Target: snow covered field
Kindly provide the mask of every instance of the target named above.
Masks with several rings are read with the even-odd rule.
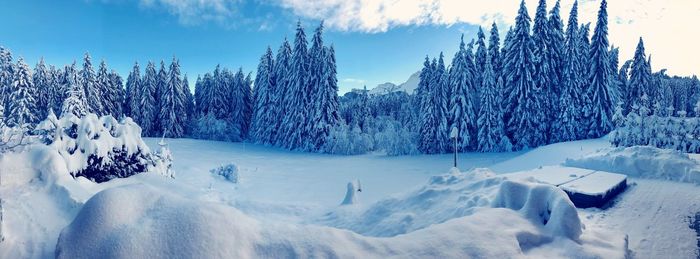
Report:
[[[653,169],[675,171],[685,167],[691,176],[699,167],[696,158],[675,154],[660,156],[666,163],[647,162],[657,155],[648,150],[611,150],[606,138],[549,145],[531,151],[499,154],[462,153],[459,158],[460,172],[450,171],[452,155],[427,155],[388,157],[381,154],[346,156],[300,153],[248,144],[178,139],[167,141],[173,154],[175,180],[148,173],[98,184],[80,178],[76,181],[37,170],[43,166],[27,154],[8,154],[0,158],[1,185],[4,213],[3,233],[7,239],[0,244],[0,258],[43,258],[99,255],[109,257],[143,256],[155,254],[163,256],[186,255],[194,257],[266,257],[307,256],[326,257],[591,257],[621,258],[625,256],[625,242],[629,243],[630,254],[638,258],[697,258],[697,235],[689,226],[689,217],[700,211],[700,189],[690,177],[682,178],[675,173],[649,174]],[[608,168],[613,172],[628,174],[631,187],[606,209],[575,209],[561,198],[563,193],[535,183],[510,182],[497,175],[565,163],[598,170],[605,158],[619,156],[618,161],[641,154],[647,171],[640,170],[639,163],[620,163]],[[238,183],[210,173],[211,169],[232,163],[238,167]],[[341,206],[348,182],[358,180],[363,191],[356,193],[357,203]],[[158,139],[146,139],[147,144],[154,150]]]

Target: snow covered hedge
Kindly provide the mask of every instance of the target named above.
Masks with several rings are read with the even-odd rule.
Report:
[[[615,118],[620,126],[616,131],[614,131],[610,140],[614,146],[628,147],[633,146],[642,146],[647,145],[661,148],[678,150],[683,152],[700,153],[700,118],[696,117],[686,118],[684,111],[679,112],[680,117],[658,116],[660,110],[650,115],[650,110],[642,106],[635,105],[627,116],[622,117],[619,107]]]
[[[129,118],[119,122],[111,116],[104,116],[99,118],[94,114],[88,114],[82,118],[69,114],[58,119],[51,112],[47,119],[39,124],[36,129],[45,144],[55,149],[65,161],[69,171],[74,178],[82,176],[98,183],[108,181],[115,178],[124,178],[153,169],[167,170],[169,169],[170,157],[153,154],[141,138],[141,128]],[[171,172],[160,172],[167,174]]]

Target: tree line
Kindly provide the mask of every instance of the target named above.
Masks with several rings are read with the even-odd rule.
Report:
[[[509,29],[501,47],[498,27],[493,23],[488,40],[480,27],[476,39],[465,45],[464,39],[448,68],[443,54],[431,60],[426,55],[417,92],[421,108],[419,150],[424,153],[439,153],[451,151],[452,141],[449,137],[450,128],[455,127],[459,129],[458,147],[459,151],[480,151],[484,152],[520,150],[557,142],[601,137],[614,129],[613,117],[617,104],[622,105],[624,115],[630,112],[632,105],[641,105],[642,96],[648,96],[647,109],[658,102],[664,107],[675,105],[684,110],[694,104],[690,99],[674,100],[674,91],[688,90],[697,91],[691,87],[670,87],[680,80],[672,80],[662,72],[655,74],[651,72],[651,58],[647,58],[641,37],[634,58],[619,68],[619,49],[609,45],[607,0],[601,1],[595,27],[590,37],[590,24],[580,24],[578,20],[578,1],[573,4],[565,30],[560,14],[560,1],[549,12],[545,0],[539,0],[533,26],[524,1],[521,1],[514,27]]]

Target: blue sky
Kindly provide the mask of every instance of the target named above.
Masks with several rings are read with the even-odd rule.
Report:
[[[244,71],[253,71],[265,49],[269,44],[275,52],[286,35],[292,40],[297,19],[301,18],[280,10],[267,10],[278,18],[262,30],[257,23],[229,25],[215,20],[187,22],[163,9],[145,7],[133,2],[108,3],[96,1],[39,0],[7,1],[0,10],[0,22],[7,26],[0,26],[0,44],[11,49],[15,58],[22,56],[32,67],[42,56],[49,64],[62,65],[77,59],[80,64],[83,54],[88,51],[96,65],[103,57],[111,68],[115,69],[125,77],[135,61],[145,64],[148,60],[169,62],[174,54],[180,59],[183,71],[187,73],[192,83],[198,75],[211,70],[218,64],[233,68],[243,67]],[[329,28],[325,35],[326,44],[334,44],[336,49],[341,92],[367,84],[369,88],[387,81],[399,83],[406,80],[410,74],[420,69],[425,54],[436,55],[442,50],[453,52],[457,47],[461,31],[468,31],[478,27],[466,25],[448,27],[435,25],[422,26],[409,26],[393,29],[384,33],[347,32]],[[309,36],[320,21],[305,18],[302,22]]]
[[[24,0],[19,1],[3,1],[0,7],[0,44],[11,49],[15,57],[23,56],[32,66],[43,56],[49,64],[62,65],[81,59],[86,50],[91,53],[94,64],[104,58],[112,68],[126,76],[135,60],[143,64],[150,60],[158,62],[163,58],[168,63],[174,54],[180,59],[183,71],[189,75],[191,83],[200,74],[213,69],[217,63],[232,68],[242,67],[246,71],[254,71],[260,56],[269,44],[275,51],[285,36],[292,38],[296,21],[301,20],[309,36],[320,20],[326,20],[327,28],[325,36],[326,43],[335,45],[341,93],[365,85],[371,87],[386,82],[402,83],[412,73],[419,70],[425,55],[435,56],[444,50],[449,60],[458,46],[460,34],[465,33],[467,39],[473,38],[479,25],[489,25],[495,20],[503,30],[512,23],[519,0],[472,1],[460,0],[403,0],[396,2],[385,0],[368,1],[354,0],[64,0]],[[695,0],[677,0],[656,11],[653,1],[643,0],[618,0],[608,3],[611,20],[611,41],[622,48],[622,58],[630,58],[638,37],[644,35],[647,47],[654,55],[654,64],[670,68],[672,74],[694,74],[700,65],[696,54],[687,54],[692,45],[669,48],[670,44],[697,42],[697,34],[687,22],[671,24],[677,21],[697,20],[700,13],[700,5]],[[582,0],[581,16],[583,22],[594,21],[599,1]],[[659,29],[659,24],[674,25],[674,31],[684,35],[685,41],[657,39],[659,34],[668,30]],[[562,0],[562,16],[566,19],[572,1]],[[536,0],[529,0],[528,5],[533,17]],[[637,8],[630,8],[628,2],[635,2]],[[555,3],[549,0],[550,7]]]

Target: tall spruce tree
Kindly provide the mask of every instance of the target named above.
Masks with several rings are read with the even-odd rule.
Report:
[[[9,101],[9,114],[7,118],[7,125],[11,127],[16,127],[21,128],[24,130],[30,130],[33,125],[37,123],[39,119],[36,112],[37,110],[37,103],[35,98],[36,94],[33,83],[31,71],[28,65],[24,62],[23,58],[20,57],[15,68],[11,89],[14,91],[10,94]]]
[[[630,110],[632,105],[642,106],[640,97],[645,96],[651,96],[651,84],[652,76],[649,69],[645,52],[643,39],[640,37],[631,65],[630,72],[629,86],[628,88],[626,102],[626,113]],[[647,109],[651,109],[651,107],[643,107]]]
[[[555,85],[555,81],[554,77],[557,73],[554,69],[552,49],[550,45],[551,30],[547,16],[546,0],[539,0],[533,27],[533,33],[532,38],[533,46],[534,65],[535,69],[534,74],[534,79],[540,95],[541,103],[541,108],[544,114],[538,130],[544,132],[545,140],[550,134],[550,126],[554,120],[553,117],[557,114],[554,110],[554,104],[557,97],[554,89]]]
[[[500,95],[496,78],[493,68],[489,59],[486,64],[481,95],[481,105],[478,117],[478,145],[477,150],[481,152],[494,152],[511,151],[510,143],[505,133],[505,126],[503,120],[503,115],[499,100]]]
[[[306,101],[308,100],[306,89],[307,85],[308,60],[307,55],[307,42],[305,32],[300,23],[298,21],[294,43],[293,54],[290,63],[289,80],[288,84],[289,90],[288,94],[285,98],[285,102],[284,106],[286,111],[280,132],[284,134],[283,140],[277,144],[288,149],[294,149],[305,150],[309,147],[304,146],[304,139],[306,136],[306,118],[308,118],[308,110]]]
[[[93,84],[99,94],[99,100],[98,98],[99,105],[102,109],[98,115],[98,116],[111,114],[111,115],[115,116],[117,115],[112,114],[115,108],[112,105],[116,97],[110,89],[111,87],[111,82],[107,68],[106,61],[102,60],[98,68],[97,72],[95,76],[95,80]]]
[[[124,111],[125,115],[131,117],[135,121],[139,121],[136,117],[140,118],[142,113],[140,106],[139,92],[141,83],[140,68],[138,62],[135,62],[131,72],[130,72],[126,82],[126,95],[124,107]]]
[[[561,87],[564,67],[564,60],[566,48],[564,33],[564,27],[562,19],[560,15],[560,1],[558,0],[549,14],[548,26],[549,28],[548,41],[547,46],[549,47],[549,51],[553,73],[550,77],[555,100],[553,109],[557,111],[558,107],[557,100],[562,91]]]
[[[530,34],[530,18],[524,1],[522,1],[520,7],[516,20],[516,26],[513,35],[511,53],[507,62],[514,68],[506,73],[506,85],[510,92],[508,99],[508,111],[511,115],[508,121],[508,131],[517,149],[539,146],[544,143],[546,133],[541,130],[540,124],[545,123],[543,106],[542,93],[538,88],[534,80],[535,68],[535,58],[533,54],[533,44]]]
[[[580,63],[579,54],[581,49],[579,44],[578,3],[579,2],[575,1],[570,13],[566,33],[566,37],[565,52],[563,60],[562,76],[561,80],[562,86],[559,102],[559,115],[553,126],[553,132],[552,134],[553,142],[560,141],[567,141],[580,139],[578,122],[582,119],[583,100],[580,100],[584,93],[580,83],[581,79],[582,64]]]
[[[448,74],[444,62],[444,54],[441,52],[438,59],[436,68],[433,74],[433,81],[436,85],[431,97],[434,99],[434,102],[437,121],[437,132],[436,134],[438,147],[437,145],[438,152],[448,152],[452,146],[449,134],[450,134],[450,130],[448,122],[448,97],[449,87]]]
[[[274,68],[274,73],[272,77],[274,80],[274,87],[271,101],[273,104],[270,111],[270,117],[274,118],[273,124],[269,125],[265,134],[270,136],[267,144],[273,145],[279,142],[284,134],[280,130],[286,113],[285,106],[288,101],[286,98],[290,94],[289,85],[289,75],[291,67],[292,49],[286,38],[285,39],[278,49],[275,60]]]
[[[487,56],[486,37],[481,27],[480,26],[477,33],[476,50],[474,57],[474,63],[476,72],[474,76],[475,81],[478,85],[477,89],[480,91],[483,79],[483,75],[485,71],[486,62]]]
[[[43,57],[42,57],[35,67],[33,75],[33,83],[35,90],[33,91],[37,94],[34,97],[36,101],[36,107],[38,110],[34,112],[38,118],[45,118],[48,113],[49,103],[48,105],[50,83],[51,79]]]
[[[185,135],[190,136],[192,132],[194,126],[194,122],[196,119],[196,109],[193,95],[190,89],[189,82],[187,74],[185,74],[182,80],[182,94],[184,97],[186,115],[184,119]]]
[[[123,80],[121,76],[114,70],[109,73],[109,78],[110,86],[109,90],[110,94],[109,95],[112,99],[110,105],[110,109],[111,109],[109,113],[116,118],[120,118],[124,115],[123,110],[123,105],[125,96],[125,92],[123,84]]]
[[[3,47],[0,47],[0,99],[3,99],[5,114],[6,119],[9,115],[9,108],[10,96],[13,91],[12,86],[15,68],[13,61],[11,52],[7,49]]]
[[[144,75],[139,85],[139,109],[142,109],[139,120],[136,121],[141,127],[144,136],[157,137],[157,131],[155,127],[157,126],[156,120],[158,119],[158,112],[155,97],[157,85],[157,73],[153,62],[148,62]]]
[[[85,116],[88,111],[87,100],[85,96],[84,89],[81,81],[82,77],[78,73],[75,62],[70,66],[65,66],[64,71],[63,82],[68,95],[61,105],[61,117],[66,116],[73,115],[80,118]]]
[[[459,132],[457,148],[461,153],[472,149],[472,143],[475,143],[476,137],[475,133],[476,129],[476,114],[474,104],[471,97],[474,93],[471,90],[476,88],[472,85],[474,81],[472,72],[469,68],[465,59],[466,51],[463,36],[462,36],[459,49],[455,54],[449,72],[449,78],[448,86],[451,92],[449,106],[449,117],[450,129],[454,127],[458,128]]]
[[[496,79],[497,81],[501,74],[502,63],[502,58],[500,48],[501,50],[500,41],[500,36],[498,28],[495,22],[492,25],[489,39],[488,52],[488,58],[491,63],[491,65]]]
[[[436,90],[437,85],[433,82],[433,72],[435,69],[435,62],[431,63],[428,57],[426,56],[423,68],[420,75],[420,80],[418,90],[420,100],[420,128],[418,150],[426,154],[431,154],[438,153],[437,146],[437,127],[439,120],[436,115],[435,108],[436,107],[434,98],[432,98],[433,94]]]
[[[268,127],[274,126],[276,118],[272,117],[271,110],[272,112],[274,90],[273,87],[274,60],[271,48],[268,46],[265,54],[261,56],[258,66],[254,86],[254,103],[252,120],[252,124],[250,132],[250,137],[254,142],[264,144],[269,143],[270,136],[265,134],[269,132]]]
[[[321,73],[321,82],[318,96],[314,108],[318,111],[313,121],[315,128],[313,131],[314,137],[312,145],[318,150],[325,146],[333,128],[340,125],[339,104],[338,95],[337,70],[334,46],[323,47],[323,61]]]
[[[88,112],[97,114],[99,116],[104,114],[104,108],[101,101],[102,95],[96,81],[96,75],[91,62],[91,58],[89,53],[85,53],[83,61],[83,69],[80,71],[81,81],[88,105]]]
[[[48,111],[53,111],[55,114],[60,116],[60,113],[63,101],[67,96],[68,90],[64,88],[62,75],[63,73],[61,70],[56,68],[55,66],[51,65],[49,69],[50,78],[49,85],[47,100]]]
[[[602,0],[595,29],[591,42],[589,53],[590,56],[589,61],[590,66],[588,80],[589,88],[588,95],[591,99],[591,109],[588,137],[595,138],[601,137],[611,131],[613,128],[612,118],[614,106],[613,99],[614,94],[613,77],[613,70],[611,67],[608,47],[609,48],[607,21],[607,1]]]
[[[173,57],[164,87],[160,90],[160,101],[159,124],[161,128],[161,133],[168,137],[177,138],[184,136],[185,128],[182,119],[186,117],[184,101],[180,76],[180,68],[177,59]]]

